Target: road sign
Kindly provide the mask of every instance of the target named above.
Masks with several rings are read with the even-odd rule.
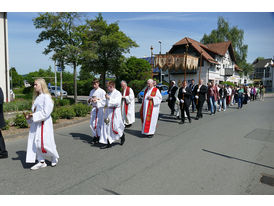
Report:
[[[48,87],[52,86],[51,85],[51,83],[48,83]]]
[[[60,72],[62,71],[62,68],[61,67],[57,67],[57,71]]]

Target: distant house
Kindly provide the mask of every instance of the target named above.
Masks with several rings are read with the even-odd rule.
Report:
[[[9,67],[8,48],[8,34],[7,27],[8,29],[7,22],[7,13],[5,12],[0,12],[0,75],[0,87],[2,88],[4,95],[5,100],[6,102],[10,101],[10,88],[9,71]]]
[[[185,37],[179,41],[174,44],[168,53],[181,55],[185,53],[187,44],[189,45],[188,54],[193,57],[199,58],[197,67],[195,69],[187,70],[187,76],[186,80],[190,82],[193,78],[197,83],[199,78],[200,58],[202,54],[201,74],[201,78],[206,82],[214,80],[215,82],[220,83],[225,81],[229,81],[238,84],[243,84],[245,81],[245,79],[241,77],[239,73],[241,70],[237,65],[231,41],[209,44],[205,45],[199,42],[187,37]],[[169,79],[174,80],[178,83],[178,80],[182,81],[184,77],[184,72],[183,68],[176,70],[174,69],[169,71],[170,76]]]
[[[154,62],[155,58],[153,57],[144,57],[139,59],[143,59],[149,62],[151,66],[152,70],[152,74],[153,78],[160,80],[161,70],[157,67],[154,66]]]
[[[263,84],[266,88],[267,91],[274,91],[274,83],[273,85],[274,79],[274,61],[272,58],[264,59],[260,59],[256,58],[252,64],[252,65],[254,68],[254,72],[252,76],[253,81],[258,83],[259,84]]]

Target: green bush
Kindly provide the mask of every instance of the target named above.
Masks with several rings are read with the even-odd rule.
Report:
[[[29,87],[25,87],[22,92],[24,94],[33,94],[34,89],[35,88],[31,86]]]
[[[53,123],[57,123],[56,122],[59,118],[60,120],[60,116],[58,111],[55,107],[53,111],[51,114],[52,119]]]
[[[90,106],[80,103],[76,104],[74,104],[73,107],[75,114],[76,112],[76,117],[84,117],[88,114],[90,110]]]
[[[2,128],[2,130],[9,130],[10,126],[10,121],[9,120],[5,120],[5,127]]]
[[[128,84],[128,86],[132,88],[136,96],[146,85],[146,80],[132,80],[134,81],[130,81]]]
[[[60,118],[63,119],[71,119],[76,116],[76,114],[72,106],[64,106],[59,108],[58,109],[58,113]]]
[[[66,106],[72,104],[71,99],[62,99],[62,100],[58,98],[54,98],[54,105],[57,107],[62,106]]]
[[[235,84],[231,82],[227,81],[223,81],[225,82],[221,82],[220,84],[230,86],[235,86]]]
[[[17,99],[16,100],[12,102],[4,103],[3,108],[4,112],[18,111],[29,110],[30,110],[32,106],[32,102],[31,100]]]
[[[16,126],[20,128],[28,128],[28,124],[26,119],[23,114],[17,114],[14,120],[14,126]]]

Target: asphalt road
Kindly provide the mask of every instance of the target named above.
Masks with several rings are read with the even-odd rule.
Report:
[[[274,98],[266,98],[264,102],[253,102],[247,105],[241,110],[234,108],[229,109],[225,112],[218,112],[214,117],[204,113],[204,119],[197,121],[193,120],[192,124],[179,125],[176,120],[169,117],[169,111],[166,103],[161,103],[161,118],[158,122],[156,134],[152,139],[144,138],[140,135],[140,119],[137,114],[136,122],[131,128],[126,130],[126,141],[124,146],[117,145],[107,150],[101,150],[89,143],[91,139],[88,121],[75,125],[55,130],[55,137],[60,158],[59,164],[54,168],[48,167],[34,172],[29,169],[31,165],[25,163],[27,138],[11,139],[6,142],[10,157],[0,160],[0,194],[107,194],[113,195],[124,194],[178,194],[182,195],[187,194],[274,194],[274,187],[259,182],[263,173],[274,176]],[[136,104],[136,112],[140,108],[140,104]],[[266,178],[268,184],[273,180]]]

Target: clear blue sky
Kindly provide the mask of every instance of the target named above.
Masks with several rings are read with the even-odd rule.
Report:
[[[154,46],[154,53],[159,53],[159,39],[162,43],[162,53],[167,52],[174,43],[186,36],[196,40],[200,41],[204,33],[208,34],[217,27],[217,20],[219,16],[223,16],[230,24],[244,30],[244,43],[248,45],[248,52],[247,61],[252,62],[256,57],[261,56],[266,58],[270,58],[274,56],[274,13],[192,13],[154,13],[143,13],[139,12],[135,13],[125,13],[114,12],[110,13],[103,13],[103,16],[109,23],[118,21],[121,30],[134,40],[135,40],[140,47],[132,49],[128,56],[142,57],[150,55],[150,46]],[[47,69],[51,64],[52,68],[54,63],[50,60],[50,56],[46,56],[42,54],[43,50],[47,43],[36,44],[35,42],[39,34],[39,30],[36,30],[33,25],[32,19],[38,16],[38,13],[18,13],[8,12],[8,28],[9,48],[10,66],[14,66],[17,70],[19,74],[24,74],[42,68]],[[99,13],[85,13],[91,18],[95,17]],[[66,67],[68,71],[72,71],[70,67]]]

